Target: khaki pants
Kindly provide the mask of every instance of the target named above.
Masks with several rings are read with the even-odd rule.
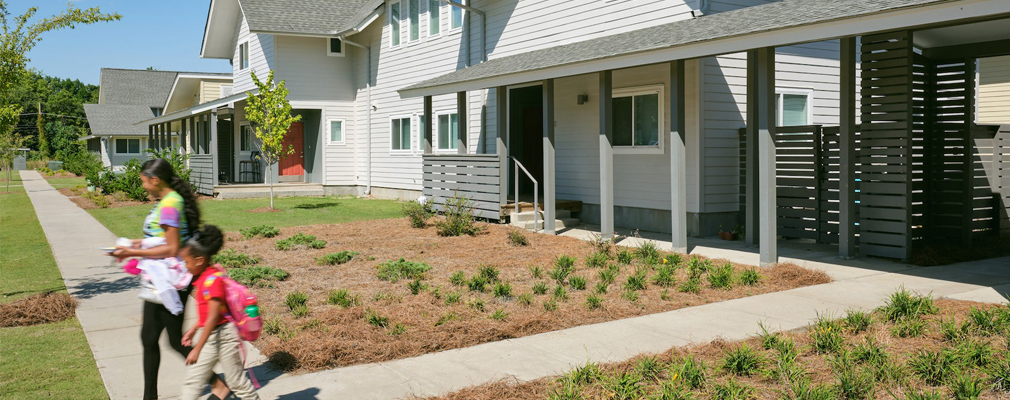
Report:
[[[188,366],[182,394],[182,400],[196,400],[203,393],[206,383],[215,370],[224,374],[224,380],[234,395],[243,400],[256,400],[260,399],[254,387],[245,372],[239,347],[240,343],[236,328],[229,322],[215,329],[208,338],[199,355],[197,363]],[[199,338],[201,333],[202,328],[196,332],[195,338]]]

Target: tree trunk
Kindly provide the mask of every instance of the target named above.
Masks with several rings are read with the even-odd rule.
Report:
[[[272,170],[269,166],[271,164],[268,164],[268,175],[267,178],[269,179],[270,195],[270,209],[273,210],[274,208],[274,194],[273,187],[272,174]]]

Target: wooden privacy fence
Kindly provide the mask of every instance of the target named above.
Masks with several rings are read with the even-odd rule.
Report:
[[[500,160],[498,155],[473,154],[433,155],[423,155],[423,195],[431,199],[435,210],[443,211],[447,200],[458,194],[469,199],[473,208],[473,214],[479,217],[499,221],[501,210],[501,181]]]
[[[209,154],[191,154],[189,157],[189,166],[191,170],[190,182],[198,193],[210,196],[213,196],[214,184],[213,159],[213,155]]]

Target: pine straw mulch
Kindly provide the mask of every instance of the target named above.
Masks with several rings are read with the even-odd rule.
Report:
[[[664,353],[639,356],[627,361],[600,365],[592,364],[573,369],[568,375],[548,377],[526,382],[507,379],[467,388],[426,400],[517,400],[582,398],[589,399],[616,399],[613,380],[619,377],[642,377],[638,392],[631,399],[819,399],[839,399],[846,398],[839,390],[841,371],[847,370],[865,374],[872,387],[865,399],[911,399],[908,394],[937,393],[935,399],[952,398],[950,383],[931,386],[909,367],[909,360],[921,351],[949,351],[960,343],[982,343],[989,346],[990,356],[986,366],[964,364],[958,368],[960,373],[971,374],[984,388],[978,399],[1010,399],[1010,387],[1005,379],[1001,384],[994,380],[991,371],[1001,369],[1004,379],[1010,371],[1010,310],[1005,306],[954,300],[938,300],[939,313],[922,317],[928,329],[919,337],[898,338],[891,332],[897,323],[888,321],[878,312],[872,313],[872,323],[866,331],[856,333],[841,321],[836,322],[843,333],[843,350],[834,354],[816,353],[812,334],[817,328],[813,326],[792,332],[773,334],[778,342],[792,341],[798,354],[794,362],[806,372],[801,378],[776,377],[771,371],[778,370],[779,350],[764,348],[760,333],[749,339],[731,343],[718,339],[706,344],[671,349]],[[971,308],[1002,311],[1004,319],[1002,333],[988,334],[972,328],[958,341],[945,340],[938,326],[940,319],[953,319],[961,326],[973,326],[967,320]],[[734,375],[722,367],[728,352],[746,346],[758,353],[764,361],[756,372],[749,376]],[[685,380],[682,368],[685,359],[692,358],[705,364],[706,379],[701,387],[692,389]],[[852,350],[859,345],[866,346],[872,339],[884,350],[885,361],[879,364],[856,360]],[[576,384],[579,397],[555,397],[579,371],[584,375],[594,367],[599,370],[594,379]],[[799,396],[792,390],[793,382],[804,381],[834,391],[826,396]],[[716,395],[716,388],[731,381],[751,389],[750,396],[728,397]],[[663,386],[679,388],[692,397],[660,397]],[[895,372],[893,380],[880,371],[878,365],[889,365]],[[657,361],[658,367],[645,368],[650,361]],[[648,371],[656,371],[651,377]],[[928,399],[935,397],[914,397]]]
[[[586,268],[583,258],[593,250],[589,243],[568,237],[528,234],[529,246],[513,247],[507,241],[508,228],[490,224],[485,234],[472,237],[438,237],[434,228],[410,229],[407,218],[328,225],[283,228],[277,238],[244,240],[233,232],[226,247],[263,258],[260,264],[289,271],[290,277],[272,287],[255,288],[261,307],[273,330],[259,339],[256,346],[280,368],[307,371],[402,358],[578,326],[829,282],[828,275],[792,265],[780,265],[760,271],[764,278],[756,286],[734,286],[731,290],[712,289],[703,278],[700,294],[680,293],[674,286],[667,290],[652,283],[653,271],[649,273],[647,288],[639,291],[636,302],[622,298],[622,284],[639,266],[624,264],[603,298],[600,309],[590,310],[585,302],[599,281],[598,270]],[[406,279],[395,283],[379,280],[376,274],[379,263],[400,258],[431,264],[432,269],[425,274],[426,291],[412,296]],[[507,299],[496,298],[489,292],[475,292],[449,283],[450,274],[463,270],[471,278],[483,264],[498,267],[501,281],[511,283],[513,296]],[[586,291],[567,287],[568,299],[557,301],[557,311],[545,311],[544,302],[549,302],[557,285],[546,275],[556,256],[566,254],[577,258],[575,274],[586,278]],[[315,235],[329,243],[323,250],[275,251],[274,242],[297,233]],[[284,303],[286,294],[299,290],[308,294],[308,316],[295,318]],[[359,298],[359,304],[346,309],[326,303],[329,291],[344,288]],[[351,262],[338,266],[318,266],[315,258],[344,250],[361,252]],[[530,292],[535,282],[547,282],[548,294],[533,296],[532,304],[524,307],[516,297]],[[365,321],[368,311],[389,319],[388,328],[378,328]],[[532,278],[529,267],[538,266],[543,270],[543,278]],[[446,305],[451,292],[461,295],[460,303]],[[501,321],[488,318],[498,310],[508,315]],[[676,272],[678,283],[686,279],[685,267]],[[483,311],[467,305],[482,300]],[[737,273],[748,266],[735,265]],[[407,330],[399,334],[398,326]]]
[[[58,191],[62,194],[66,196],[79,207],[86,210],[102,208],[89,198],[83,197],[87,192],[87,188],[82,186],[76,186],[68,188],[59,188]],[[109,202],[108,206],[103,208],[112,208],[149,204],[154,204],[149,201],[140,201],[132,200],[120,193],[104,196]]]
[[[0,327],[29,326],[43,323],[58,322],[73,317],[77,306],[77,301],[66,293],[60,292],[53,292],[33,295],[7,304],[0,304]]]
[[[63,170],[54,172],[52,175],[49,175],[44,173],[40,173],[45,179],[66,178],[74,178],[79,176],[73,173]]]

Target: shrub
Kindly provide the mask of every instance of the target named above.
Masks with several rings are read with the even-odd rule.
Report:
[[[257,225],[259,226],[254,226],[240,229],[240,233],[242,234],[245,239],[250,239],[256,237],[272,238],[279,234],[279,229],[269,225]]]
[[[506,282],[502,282],[498,281],[494,286],[493,291],[494,296],[503,299],[507,299],[512,297],[512,285]]]
[[[410,221],[411,227],[416,228],[425,228],[428,220],[432,217],[434,213],[431,207],[431,202],[418,200],[404,203],[402,207],[402,212]]]
[[[615,257],[618,263],[625,264],[629,264],[632,262],[634,254],[626,248],[622,247],[621,249],[617,251]]]
[[[646,240],[635,250],[635,254],[639,259],[648,264],[655,264],[659,262],[660,258],[660,253],[658,247],[654,241]]]
[[[587,307],[591,310],[597,309],[602,306],[602,298],[594,294],[590,294],[587,298],[586,303]]]
[[[282,281],[289,277],[289,273],[283,270],[267,266],[253,266],[251,267],[230,269],[228,273],[231,278],[244,285],[250,287],[274,287],[273,282]]]
[[[518,295],[517,300],[521,305],[525,306],[529,306],[532,304],[533,298],[532,294],[528,293],[523,293],[523,294]]]
[[[609,254],[603,252],[598,251],[587,254],[584,260],[586,267],[591,268],[602,268],[606,266],[609,261]]]
[[[937,313],[937,309],[931,297],[917,294],[902,288],[896,292],[891,294],[880,310],[889,321],[895,321],[904,317],[913,317]]]
[[[508,313],[501,309],[498,309],[488,317],[491,319],[497,321],[503,321],[508,317]]]
[[[543,306],[545,310],[545,311],[550,312],[556,311],[558,307],[557,301],[553,300],[547,300],[543,302]]]
[[[403,257],[398,260],[391,260],[379,265],[378,272],[378,279],[385,281],[396,282],[400,279],[423,279],[425,273],[431,269],[429,265],[425,263],[405,260]]]
[[[741,271],[739,280],[741,284],[748,286],[755,286],[760,282],[763,277],[757,269],[752,267],[753,268],[748,268]]]
[[[645,289],[646,285],[647,273],[647,268],[639,268],[633,274],[629,275],[624,285],[624,289],[628,291],[636,291]]]
[[[763,356],[745,344],[741,345],[733,349],[726,351],[723,359],[722,368],[735,375],[740,376],[749,376],[757,372],[765,361]]]
[[[239,268],[257,264],[261,261],[260,257],[245,254],[229,248],[213,256],[213,262],[217,263],[229,268]]]
[[[412,295],[417,295],[421,292],[427,289],[427,284],[423,283],[423,281],[419,279],[415,279],[407,284],[408,289]]]
[[[722,267],[718,267],[711,269],[707,278],[712,288],[728,290],[732,288],[733,276],[733,269],[731,264],[727,262]]]
[[[653,277],[653,281],[657,286],[664,287],[671,287],[676,283],[675,272],[676,267],[673,265],[668,265],[664,264],[657,268],[657,274]]]
[[[285,251],[300,248],[320,249],[325,247],[326,242],[322,240],[317,240],[316,236],[303,234],[304,233],[298,233],[288,238],[276,241],[275,244],[275,249]]]
[[[730,379],[725,383],[721,383],[713,385],[713,399],[718,400],[742,400],[755,398],[754,389],[746,385],[738,383],[735,379]]]
[[[347,289],[338,289],[336,290],[331,290],[328,294],[327,303],[333,305],[339,305],[346,309],[360,304],[359,297],[350,293]]]
[[[318,265],[338,265],[346,263],[352,260],[356,255],[361,254],[354,251],[349,251],[345,250],[337,253],[332,253],[321,257],[317,259]]]
[[[688,387],[692,389],[699,389],[705,385],[707,378],[707,367],[703,361],[700,361],[693,356],[686,356],[673,366],[680,380]]]
[[[367,309],[365,315],[365,319],[367,323],[373,326],[377,327],[384,328],[388,327],[389,323],[388,317],[383,316],[374,311],[375,310]]]
[[[94,192],[85,192],[81,196],[89,200],[96,206],[100,208],[107,208],[111,206],[111,202],[103,195],[100,192],[96,191]]]
[[[846,326],[852,333],[859,333],[864,331],[871,325],[871,315],[868,313],[856,310],[847,310],[844,320]]]
[[[919,337],[924,333],[926,326],[924,322],[918,317],[912,317],[908,318],[903,318],[897,322],[891,330],[892,335],[902,338],[915,337]]]
[[[285,298],[285,305],[290,309],[288,310],[292,310],[297,306],[306,304],[309,296],[305,293],[300,291],[295,291],[287,294]]]
[[[543,295],[547,293],[548,289],[547,283],[540,281],[534,283],[532,287],[532,292],[537,295]]]
[[[440,236],[450,237],[466,235],[474,236],[483,232],[476,224],[475,218],[473,214],[473,207],[470,200],[457,192],[450,198],[446,199],[444,206],[444,210],[445,218],[436,222],[437,234]]]
[[[585,290],[586,286],[586,278],[576,275],[572,275],[574,276],[569,277],[568,282],[571,287],[575,290]]]
[[[527,236],[518,229],[513,228],[508,230],[508,241],[510,245],[519,247],[524,246],[529,246],[529,241]]]

